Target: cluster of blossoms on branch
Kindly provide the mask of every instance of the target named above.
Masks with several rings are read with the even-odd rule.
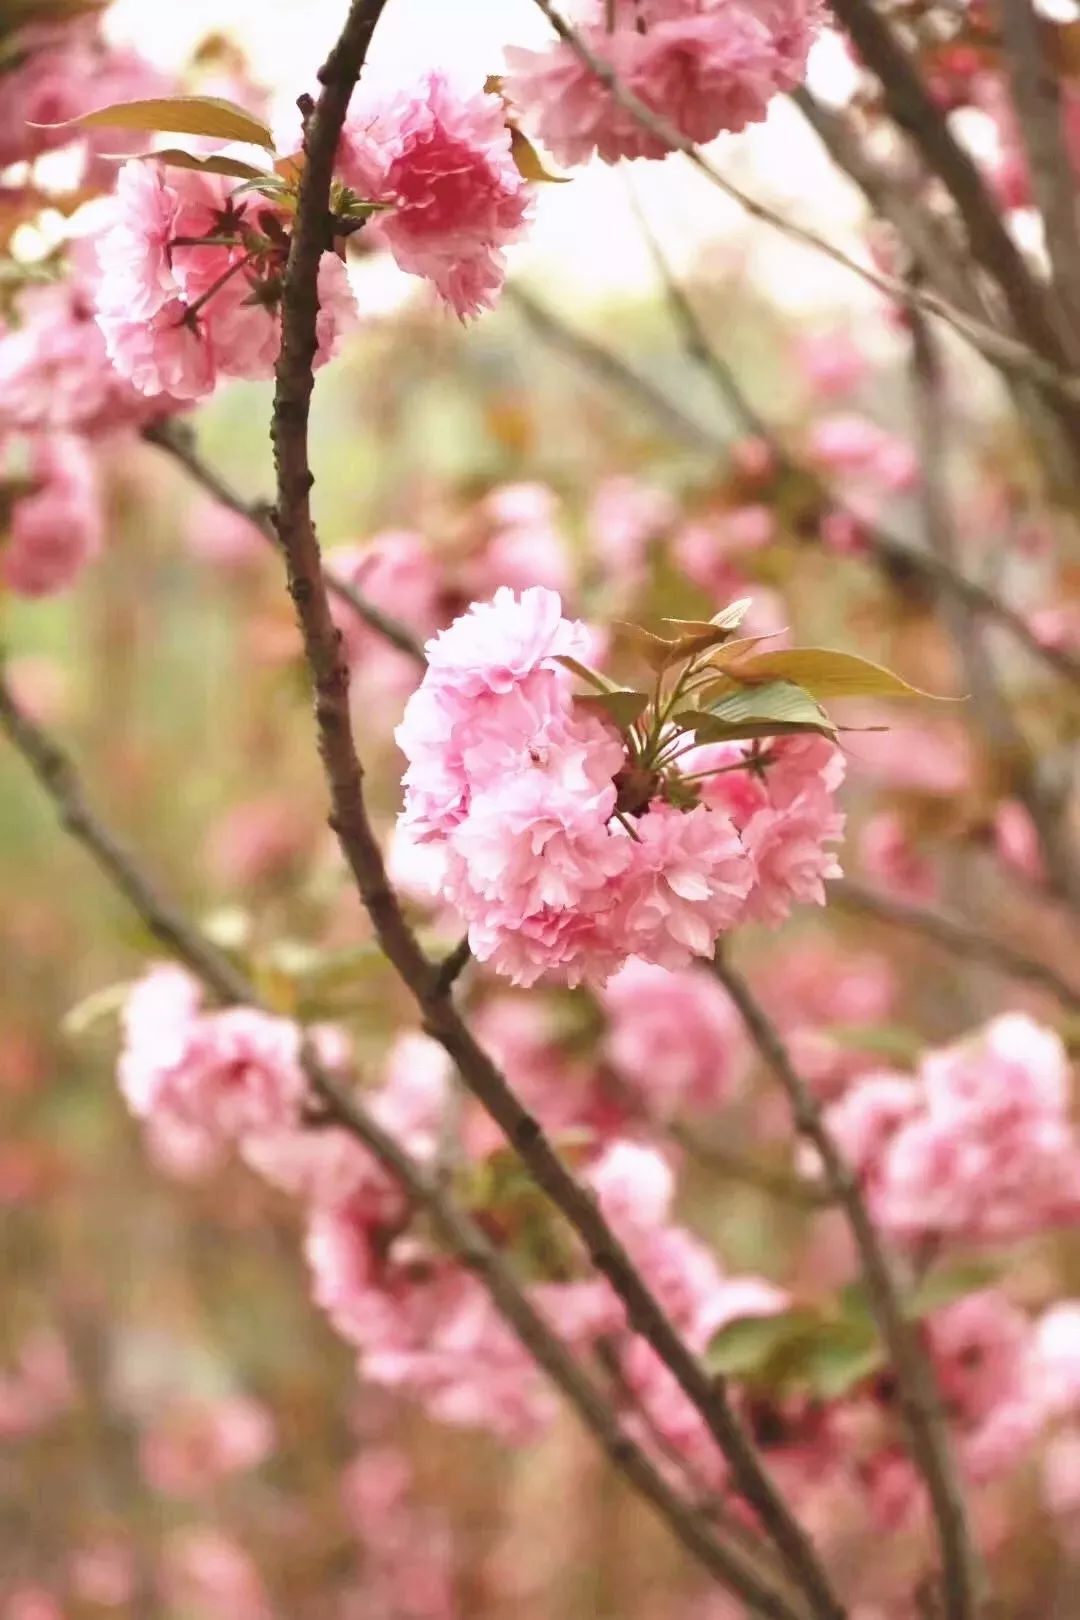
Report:
[[[1041,1232],[1080,1219],[1080,1147],[1072,1121],[1068,1061],[1061,1038],[1022,1014],[1003,1014],[975,1038],[925,1056],[915,1077],[888,1073],[864,1075],[830,1110],[830,1127],[852,1166],[865,1178],[871,1210],[881,1227],[909,1246],[943,1239],[999,1242]]]
[[[582,697],[575,692],[575,670],[589,679],[590,638],[584,624],[565,619],[558,594],[536,587],[516,595],[504,586],[488,604],[477,604],[429,644],[426,676],[408,704],[397,738],[408,761],[403,828],[416,843],[433,845],[444,858],[438,893],[467,920],[472,953],[521,985],[554,976],[567,983],[601,982],[631,956],[674,968],[711,953],[717,938],[746,916],[779,922],[797,901],[824,902],[824,880],[839,873],[831,848],[844,827],[831,796],[843,777],[843,758],[827,738],[814,734],[772,737],[767,747],[739,741],[698,745],[713,716],[689,710],[694,690],[724,679],[711,657],[727,632],[712,626],[672,647],[675,678],[665,684],[661,665],[653,700],[631,691],[621,717],[618,690]],[[733,738],[760,735],[765,726],[727,727]]]
[[[443,1423],[488,1430],[511,1444],[532,1440],[551,1419],[550,1394],[473,1275],[440,1249],[377,1162],[343,1129],[304,1107],[297,1074],[298,1030],[289,1021],[250,1009],[219,1012],[202,1007],[196,984],[177,968],[158,967],[130,991],[119,1080],[158,1160],[177,1174],[207,1173],[227,1149],[303,1205],[313,1297],[356,1353],[365,1383],[406,1394]],[[926,1509],[903,1445],[896,1395],[857,1289],[833,1300],[813,1283],[783,1287],[761,1276],[725,1273],[710,1249],[674,1219],[675,1177],[670,1157],[633,1137],[632,1113],[598,1105],[595,1085],[542,1047],[527,1001],[492,1002],[482,1026],[520,1075],[523,1094],[550,1126],[575,1134],[583,1181],[690,1347],[730,1378],[744,1419],[805,1522],[839,1542],[872,1529],[916,1530]],[[1066,1301],[1033,1319],[1009,1300],[988,1270],[935,1266],[915,1300],[966,1476],[973,1485],[1001,1479],[1046,1444],[1047,1488],[1064,1512],[1075,1499],[1075,1434],[1080,1423],[1080,1308]],[[468,1106],[455,1112],[454,1182],[501,1248],[527,1266],[529,1295],[572,1347],[615,1364],[626,1423],[648,1449],[722,1499],[733,1482],[701,1419],[653,1350],[629,1333],[622,1308],[499,1145],[482,1115]],[[695,1005],[682,973],[641,965],[616,994],[622,974],[602,998],[611,1023],[610,1060],[663,1112],[672,1074],[687,1073],[712,1050],[734,1071],[696,1105],[722,1107],[746,1058],[718,1006],[706,997]],[[994,1023],[960,1048],[927,1053],[922,1071],[963,1105],[982,1091],[985,1117],[1007,1113],[1018,1090],[1062,1092],[1061,1055],[1050,1032],[1017,1015]],[[422,1166],[437,1166],[452,1105],[450,1062],[426,1036],[399,1036],[365,1099],[374,1116]],[[223,1430],[221,1469],[250,1466],[268,1444],[263,1422],[241,1405]],[[666,993],[671,1014],[664,1035],[669,1073],[646,1077],[632,1041],[645,1026],[634,996],[659,1011]],[[170,1491],[188,1488],[181,1418],[148,1441],[147,1464]],[[1050,1210],[1030,1187],[1027,1221],[984,1233],[999,1240],[1041,1230],[1080,1211]],[[947,1245],[972,1233],[931,1216],[920,1233]],[[347,1047],[332,1030],[319,1035],[323,1051],[343,1071]],[[851,1080],[836,1113],[880,1083],[872,1075]],[[1007,1175],[1012,1149],[1003,1142],[995,1167],[984,1160],[984,1176]],[[689,1082],[678,1081],[684,1102],[695,1105]]]
[[[805,76],[807,57],[822,20],[818,0],[769,0],[752,4],[736,0],[603,0],[582,0],[565,11],[585,48],[617,74],[618,82],[686,139],[699,143],[763,120],[773,96],[795,88]],[[664,158],[671,145],[620,103],[569,41],[559,41],[541,51],[508,48],[505,89],[527,125],[562,164],[581,164],[594,154],[610,164],[622,158]]]

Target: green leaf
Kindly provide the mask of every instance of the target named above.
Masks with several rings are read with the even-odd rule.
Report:
[[[752,1380],[763,1373],[775,1357],[779,1349],[800,1334],[817,1325],[819,1319],[816,1313],[803,1308],[794,1308],[770,1315],[736,1317],[720,1328],[712,1337],[705,1351],[705,1363],[710,1372],[730,1377]]]
[[[257,168],[238,159],[216,154],[200,157],[179,149],[168,148],[132,155],[136,161],[158,161],[168,166],[231,177],[247,181],[260,181],[273,179]],[[125,155],[120,161],[129,161]]]
[[[614,722],[620,731],[627,732],[636,722],[649,704],[648,694],[628,689],[621,689],[602,693],[576,697],[576,705],[607,720]]]
[[[791,1348],[788,1382],[796,1383],[810,1394],[829,1400],[840,1397],[886,1364],[886,1354],[872,1327],[846,1317],[822,1323]]]
[[[784,680],[798,684],[817,698],[852,697],[933,698],[933,694],[920,691],[889,670],[854,654],[818,648],[796,648],[767,651],[724,664],[728,673],[740,681],[749,682]]]
[[[273,137],[268,127],[241,107],[225,99],[213,97],[184,96],[171,98],[157,98],[114,104],[86,113],[57,125],[33,126],[51,128],[116,127],[140,131],[177,133],[254,144],[274,152]]]
[[[586,665],[570,655],[555,655],[555,661],[600,692],[607,693],[623,690],[618,685],[602,673]]]
[[[682,729],[694,733],[700,742],[720,742],[813,732],[834,739],[837,732],[831,721],[809,693],[792,683],[776,681],[757,687],[737,688],[704,711],[689,709],[674,714],[674,723]]]
[[[917,1031],[901,1025],[852,1024],[829,1025],[823,1032],[831,1042],[845,1049],[873,1055],[906,1066],[912,1066],[919,1059],[925,1043]]]
[[[931,1269],[918,1283],[908,1302],[908,1312],[919,1319],[968,1295],[982,1290],[997,1281],[1000,1271],[999,1265],[984,1258],[971,1258]]]
[[[546,170],[536,149],[526,136],[515,125],[509,125],[511,141],[511,155],[520,175],[527,181],[534,183],[562,184],[569,183],[570,176],[556,176]]]

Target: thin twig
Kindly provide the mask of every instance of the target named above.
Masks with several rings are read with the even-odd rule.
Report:
[[[713,184],[751,216],[828,257],[833,262],[856,275],[905,309],[918,308],[945,321],[998,368],[1031,378],[1046,390],[1060,409],[1064,402],[1073,418],[1080,399],[1080,375],[1058,358],[1048,358],[1042,349],[1005,334],[959,310],[926,289],[915,290],[902,281],[860,263],[810,227],[803,226],[741,191],[671,122],[657,114],[621,82],[611,66],[596,54],[548,0],[534,0],[564,42],[570,47],[624,109],[674,151],[680,152]]]
[[[946,1611],[952,1620],[973,1620],[978,1612],[982,1581],[978,1557],[972,1544],[935,1377],[914,1325],[905,1312],[897,1279],[865,1204],[859,1183],[845,1162],[827,1125],[817,1098],[797,1072],[780,1035],[745,980],[717,950],[714,973],[736,1005],[760,1055],[786,1092],[796,1130],[816,1149],[826,1183],[847,1217],[859,1258],[870,1305],[896,1375],[899,1398],[914,1459],[927,1486],[941,1548]]]
[[[791,99],[815,131],[832,160],[862,192],[871,208],[897,232],[923,279],[952,305],[991,324],[1007,318],[998,287],[970,274],[969,257],[955,213],[945,219],[916,188],[901,183],[868,155],[865,139],[848,114],[821,104],[804,84],[791,93]],[[1060,423],[1033,382],[1015,374],[1003,373],[1001,377],[1043,458],[1050,484],[1068,498],[1075,483],[1073,457]]]
[[[833,1201],[833,1194],[820,1182],[794,1172],[750,1158],[697,1129],[686,1120],[677,1120],[664,1127],[667,1133],[695,1162],[733,1182],[751,1187],[781,1202],[805,1209],[828,1207]]]
[[[710,374],[719,392],[744,429],[766,442],[779,471],[801,481],[818,504],[852,518],[875,560],[891,568],[915,571],[945,599],[954,599],[972,612],[996,620],[1032,653],[1071,683],[1080,687],[1080,662],[1071,653],[1042,644],[1024,617],[988,589],[964,575],[955,556],[939,549],[921,550],[869,520],[834,494],[813,469],[795,460],[774,427],[767,423],[747,396],[734,373],[715,347],[694,304],[676,279],[661,246],[640,207],[637,214],[673,316],[690,356]],[[566,341],[577,336],[564,331]]]
[[[963,221],[974,256],[999,286],[1019,336],[1030,349],[1050,361],[1055,369],[1069,371],[1068,355],[1047,302],[1045,290],[1039,285],[1010,234],[976,164],[955,137],[943,113],[887,18],[868,0],[831,0],[832,10],[849,35],[865,65],[878,77],[889,113],[917,149],[930,171],[938,176],[950,194]],[[1076,410],[1076,393],[1073,389],[1068,407],[1056,410],[1075,456],[1080,450],[1080,418]]]
[[[1043,222],[1054,291],[1066,324],[1074,357],[1080,337],[1080,235],[1077,228],[1075,174],[1065,141],[1061,87],[1045,49],[1042,20],[1028,0],[997,0],[996,10],[1004,44],[1013,100],[1026,153],[1030,182]]]
[[[475,1274],[521,1343],[558,1387],[629,1483],[650,1503],[681,1543],[714,1575],[747,1603],[753,1612],[777,1620],[802,1620],[798,1611],[716,1536],[704,1516],[678,1496],[641,1448],[624,1432],[611,1408],[571,1354],[525,1296],[501,1255],[438,1181],[425,1175],[392,1135],[383,1130],[359,1101],[345,1094],[306,1047],[304,1065],[320,1108],[320,1124],[334,1121],[360,1140],[392,1174],[412,1204],[426,1211],[443,1243]],[[223,1003],[259,1006],[259,994],[241,971],[168,899],[134,856],[90,807],[81,782],[70,760],[35,721],[20,710],[0,671],[0,726],[45,790],[63,826],[127,900],[152,935],[195,974]]]
[[[946,232],[947,223],[930,211],[909,186],[903,186],[874,161],[858,128],[839,110],[822,104],[804,84],[791,91],[790,99],[815,132],[831,159],[857,186],[875,213],[891,225],[921,268],[926,282],[951,304],[978,319],[990,321],[990,311],[979,283],[964,273],[964,260],[955,251],[962,245]]]
[[[942,602],[942,615],[969,690],[974,716],[994,759],[1007,764],[1012,788],[1030,815],[1038,839],[1049,885],[1057,897],[1080,910],[1080,872],[1071,845],[1068,827],[1068,793],[1046,779],[1003,695],[981,622],[965,603],[950,599]],[[921,498],[929,550],[953,571],[959,567],[959,547],[951,512],[947,476],[949,425],[942,361],[934,333],[919,313],[910,316],[914,427],[921,472]]]
[[[1052,994],[1067,1008],[1080,1009],[1080,991],[1049,966],[1028,956],[1011,945],[989,936],[980,928],[950,913],[909,903],[872,889],[854,880],[844,878],[829,883],[830,902],[933,941],[957,956],[983,963],[1010,977],[1027,981]]]
[[[385,0],[354,0],[339,40],[319,75],[324,90],[306,123],[304,167],[283,288],[281,349],[277,365],[272,431],[277,475],[276,521],[315,696],[317,736],[332,803],[331,823],[384,953],[415,1000],[427,1032],[450,1053],[466,1085],[502,1129],[536,1181],[576,1230],[594,1264],[609,1280],[626,1307],[631,1325],[651,1344],[701,1416],[730,1463],[736,1486],[755,1510],[819,1616],[833,1620],[843,1613],[808,1536],[770,1479],[734,1411],[724,1382],[712,1380],[675,1328],[585,1187],[571,1174],[533,1116],[522,1105],[497,1067],[475,1040],[449,995],[438,989],[438,969],[420,949],[392,889],[365,802],[362,770],[352,731],[348,668],[329,606],[310,503],[312,483],[308,438],[316,337],[318,267],[327,241],[329,194],[339,136],[369,40]]]
[[[188,963],[228,1001],[248,1000],[249,985],[230,960],[187,919],[157,888],[132,853],[91,810],[78,776],[66,754],[20,709],[0,667],[0,728],[23,756],[54,805],[65,830],[92,852],[97,862],[165,949]]]
[[[695,451],[715,455],[721,447],[714,432],[689,415],[650,381],[587,335],[571,330],[545,305],[519,283],[509,283],[504,290],[504,298],[545,341],[569,354],[590,373],[610,385],[636,406],[643,406],[674,440]]]
[[[199,453],[193,434],[186,424],[166,420],[149,424],[142,431],[143,439],[168,453],[208,495],[226,509],[247,520],[276,549],[278,541],[270,504],[258,500],[246,501]],[[327,568],[325,572],[325,581],[330,592],[350,607],[361,620],[390,644],[422,666],[425,661],[423,645],[407,626],[368,600],[363,593]]]

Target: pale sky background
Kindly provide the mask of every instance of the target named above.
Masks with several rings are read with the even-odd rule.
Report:
[[[740,210],[678,159],[631,166],[641,201],[676,265],[689,263],[703,240],[722,239],[764,295],[795,315],[824,306],[843,306],[848,317],[877,302],[869,289],[819,256],[746,219]],[[229,32],[241,43],[255,71],[286,103],[314,83],[314,75],[339,27],[344,0],[116,0],[108,14],[111,34],[131,42],[164,67],[180,62],[210,32]],[[628,203],[624,175],[598,164],[575,172],[572,185],[541,187],[537,219],[526,244],[514,251],[514,266],[577,301],[617,289],[636,290],[651,287],[655,276]],[[366,82],[399,85],[436,66],[478,82],[501,67],[503,45],[537,43],[550,37],[548,26],[531,0],[392,0],[377,30]],[[825,228],[831,239],[858,253],[861,202],[827,162],[817,142],[792,108],[780,104],[765,125],[718,142],[713,151],[722,168],[746,189],[799,218]],[[851,73],[835,41],[825,41],[815,52],[814,77],[823,93],[842,90]],[[390,302],[402,294],[397,273],[387,268],[381,294]]]

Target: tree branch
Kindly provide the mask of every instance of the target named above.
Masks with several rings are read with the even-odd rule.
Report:
[[[1080,873],[1071,846],[1068,825],[1068,793],[1046,779],[1001,692],[994,665],[980,622],[965,603],[950,599],[942,603],[943,618],[970,693],[975,718],[993,757],[1006,765],[1013,789],[1027,810],[1036,831],[1050,887],[1060,900],[1080,911]],[[959,551],[949,503],[946,458],[949,429],[944,393],[945,382],[938,346],[929,325],[914,311],[910,318],[915,433],[922,476],[921,488],[926,534],[931,552],[952,570],[958,569]]]
[[[822,1620],[837,1620],[842,1612],[808,1537],[768,1476],[732,1408],[724,1383],[711,1379],[672,1324],[586,1189],[577,1181],[462,1020],[450,996],[439,986],[439,970],[420,950],[389,882],[365,802],[362,769],[353,737],[348,697],[349,676],[323,584],[321,557],[310,508],[311,471],[307,444],[316,336],[318,266],[327,241],[329,189],[339,136],[372,32],[385,0],[353,0],[341,37],[319,76],[324,87],[304,133],[306,158],[283,287],[281,348],[278,364],[272,428],[277,474],[276,522],[314,690],[318,745],[331,795],[333,827],[383,951],[414,998],[428,1033],[450,1053],[467,1087],[498,1123],[538,1184],[574,1227],[592,1260],[622,1299],[633,1327],[654,1347],[702,1418],[729,1461],[736,1486],[755,1510]]]
[[[519,283],[509,283],[504,290],[503,298],[519,312],[531,328],[550,345],[563,351],[603,383],[614,388],[637,406],[642,406],[662,426],[672,439],[695,451],[715,455],[721,446],[714,433],[688,414],[650,381],[588,335],[572,330]]]
[[[941,1548],[946,1612],[951,1620],[974,1620],[979,1611],[982,1581],[977,1555],[972,1544],[933,1370],[919,1340],[916,1327],[905,1313],[897,1279],[865,1204],[857,1179],[852,1175],[826,1125],[820,1104],[794,1067],[785,1044],[744,978],[727,962],[718,947],[715,974],[736,1005],[760,1055],[786,1092],[796,1130],[817,1150],[825,1182],[847,1218],[859,1257],[870,1306],[896,1375],[900,1403],[914,1459],[927,1486]]]
[[[528,1300],[499,1252],[438,1181],[423,1173],[394,1137],[382,1129],[360,1102],[342,1092],[306,1045],[302,1060],[324,1121],[336,1122],[363,1143],[392,1175],[412,1203],[426,1211],[444,1244],[478,1277],[497,1309],[526,1349],[561,1391],[625,1478],[651,1505],[686,1549],[758,1614],[772,1620],[801,1620],[800,1612],[735,1551],[717,1537],[705,1517],[675,1493],[644,1451],[623,1431],[613,1411],[569,1351]],[[42,728],[20,710],[0,670],[0,727],[37,777],[63,825],[129,903],[151,933],[198,977],[212,994],[226,1004],[260,1005],[256,988],[162,892],[137,859],[91,809],[73,764]]]
[[[914,144],[930,171],[938,176],[950,194],[963,221],[974,256],[999,286],[1019,336],[1038,354],[1050,360],[1056,369],[1070,370],[1068,350],[1057,327],[1045,295],[1009,233],[973,159],[954,137],[944,116],[889,22],[869,0],[831,0],[832,10],[849,35],[865,65],[879,78],[886,105],[893,119]],[[1080,457],[1080,421],[1075,398],[1067,407],[1059,395],[1057,413],[1074,455]]]
[[[833,262],[856,275],[905,309],[920,309],[945,321],[999,369],[1029,378],[1045,390],[1065,427],[1080,429],[1080,376],[1057,352],[1048,357],[1039,346],[1012,337],[950,305],[936,294],[913,288],[898,279],[861,264],[811,228],[800,225],[744,193],[722,175],[699,148],[666,119],[657,114],[621,82],[609,64],[598,57],[548,0],[534,0],[561,38],[606,87],[618,104],[674,151],[679,151],[714,185],[750,215],[828,257]]]
[[[247,501],[200,455],[193,435],[187,425],[176,421],[164,420],[148,424],[142,431],[142,438],[172,457],[205,492],[226,509],[245,519],[276,549],[278,540],[270,505],[260,500]],[[328,590],[351,608],[362,621],[389,643],[421,666],[425,663],[423,645],[407,626],[372,603],[356,588],[326,569],[323,576]]]
[[[688,354],[711,375],[719,393],[747,432],[753,433],[768,445],[778,470],[805,483],[817,502],[851,518],[878,563],[892,569],[912,570],[932,586],[945,605],[953,601],[971,613],[996,620],[1028,649],[1074,685],[1080,687],[1080,662],[1069,652],[1043,646],[1025,619],[996,595],[964,574],[953,549],[937,546],[922,551],[870,521],[840,499],[814,471],[794,458],[775,429],[761,417],[741,386],[731,368],[715,348],[692,301],[676,279],[658,241],[639,207],[638,217],[676,325],[681,334]]]
[[[1010,977],[1027,981],[1052,994],[1067,1008],[1080,1010],[1080,990],[1072,985],[1047,964],[1034,960],[1005,942],[989,937],[982,930],[947,912],[911,904],[867,887],[852,879],[844,878],[829,882],[829,899],[843,908],[871,917],[888,925],[929,939],[962,958],[983,963]]]

